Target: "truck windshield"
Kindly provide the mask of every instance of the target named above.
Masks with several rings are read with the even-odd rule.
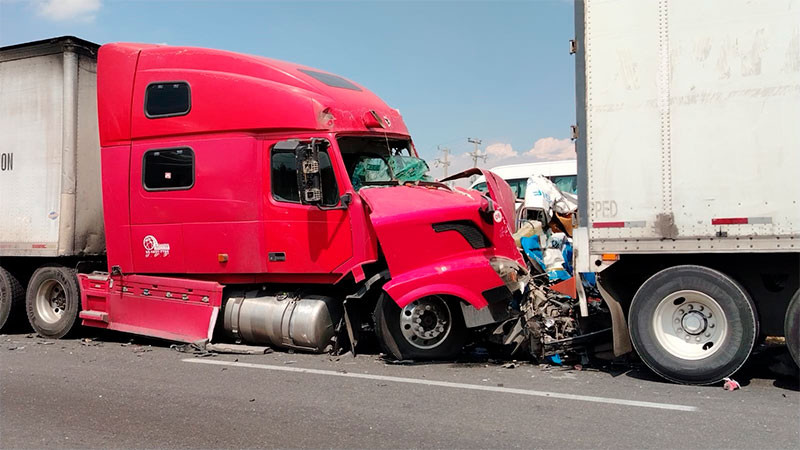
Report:
[[[339,148],[353,186],[357,190],[367,186],[398,185],[406,182],[423,181],[433,181],[428,174],[430,169],[425,161],[412,155],[410,140],[390,139],[383,137],[340,137],[338,141]]]

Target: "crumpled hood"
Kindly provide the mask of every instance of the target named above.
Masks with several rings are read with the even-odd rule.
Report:
[[[394,223],[421,220],[429,224],[452,219],[456,216],[461,216],[467,210],[476,212],[481,203],[467,193],[457,191],[449,192],[440,188],[430,188],[419,186],[397,186],[395,187],[377,187],[360,189],[359,194],[366,202],[370,210],[369,214],[374,227],[379,228],[388,223]]]
[[[481,196],[478,192],[459,189],[451,190],[440,187],[410,186],[362,188],[358,193],[368,205],[368,214],[393,276],[439,261],[456,259],[473,255],[477,252],[486,256],[501,255],[521,262],[521,256],[516,247],[505,219],[505,211],[501,221],[487,220],[480,215]],[[472,229],[478,228],[490,242],[490,246],[476,249],[458,232],[435,232],[434,224],[457,222],[468,223]]]

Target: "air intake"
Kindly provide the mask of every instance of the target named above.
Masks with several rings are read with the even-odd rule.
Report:
[[[491,243],[489,239],[476,224],[468,220],[461,221],[451,221],[432,224],[432,226],[435,232],[439,233],[449,231],[455,231],[461,234],[473,249],[481,249],[490,247]]]

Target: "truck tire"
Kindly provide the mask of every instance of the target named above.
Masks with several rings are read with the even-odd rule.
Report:
[[[459,307],[455,302],[441,296],[429,296],[418,299],[401,309],[387,294],[383,293],[378,300],[374,314],[377,337],[383,351],[398,360],[434,360],[455,358],[463,348],[466,336],[466,329]]]
[[[663,378],[682,384],[709,384],[718,382],[736,372],[749,357],[758,334],[758,322],[755,307],[747,292],[737,282],[720,272],[702,266],[684,265],[665,269],[652,276],[639,288],[632,301],[629,313],[630,335],[634,348],[646,365]]]
[[[784,323],[785,338],[787,347],[793,359],[798,367],[800,367],[800,289],[794,295],[788,306]]]
[[[28,320],[35,331],[40,335],[47,338],[58,339],[68,335],[75,326],[80,308],[80,292],[75,270],[57,266],[45,266],[36,270],[30,280],[28,285],[26,297],[26,305]]]
[[[4,268],[0,267],[0,329],[3,329],[7,322],[13,311],[17,310],[23,304],[25,297],[25,292],[19,280]]]

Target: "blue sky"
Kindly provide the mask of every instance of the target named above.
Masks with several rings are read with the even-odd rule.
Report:
[[[568,137],[570,124],[574,123],[574,56],[568,54],[568,40],[574,37],[573,6],[570,0],[470,1],[258,1],[188,0],[162,1],[134,0],[0,0],[0,46],[63,35],[73,35],[99,43],[128,41],[209,47],[261,55],[305,64],[350,78],[369,88],[402,113],[421,155],[430,161],[437,157],[437,144],[451,148],[453,163],[450,170],[471,166],[472,161],[462,154],[472,150],[467,137],[482,138],[481,150],[490,154],[483,166],[530,161],[575,157]],[[434,168],[434,175],[440,175],[441,169]]]

